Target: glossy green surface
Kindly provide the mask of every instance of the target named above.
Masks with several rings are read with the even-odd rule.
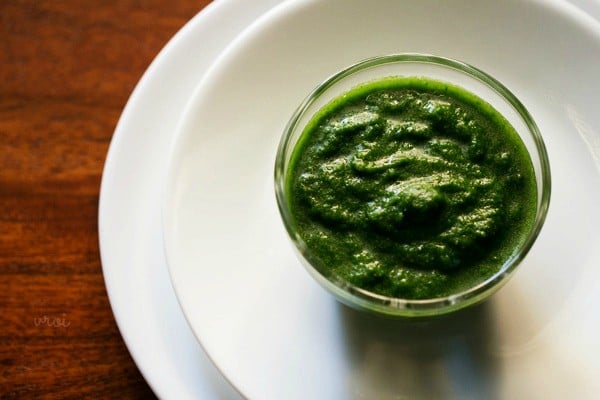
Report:
[[[392,77],[359,86],[328,104],[314,116],[307,126],[294,150],[286,179],[290,207],[298,233],[309,249],[308,257],[321,273],[333,280],[340,279],[372,292],[397,298],[418,299],[442,297],[465,289],[485,280],[496,272],[525,238],[535,218],[537,196],[535,178],[530,158],[518,135],[505,119],[487,103],[458,87],[422,78],[396,78]]]

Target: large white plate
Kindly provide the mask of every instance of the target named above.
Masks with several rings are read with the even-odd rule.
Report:
[[[140,82],[131,97],[116,130],[107,159],[103,178],[99,209],[100,241],[104,275],[111,303],[121,332],[132,355],[148,382],[161,398],[185,399],[190,398],[238,398],[211,364],[191,333],[182,315],[169,281],[162,249],[163,243],[159,221],[161,185],[157,184],[156,175],[164,170],[168,154],[165,150],[172,137],[173,127],[180,116],[183,104],[189,100],[193,88],[213,59],[234,36],[257,16],[278,1],[272,0],[220,0],[205,10],[176,35],[157,57]],[[594,0],[575,0],[575,4],[598,18],[600,14],[600,3]],[[166,80],[172,85],[164,86]]]
[[[99,239],[105,283],[118,326],[132,356],[145,378],[159,397],[165,399],[240,399],[238,395],[214,367],[193,336],[181,312],[171,285],[164,257],[161,221],[161,198],[169,146],[178,120],[196,85],[206,70],[227,44],[250,23],[281,0],[220,0],[207,7],[181,30],[160,53],[146,72],[130,98],[116,129],[105,164],[100,197],[99,216]]]
[[[183,115],[168,177],[164,225],[165,241],[172,279],[182,308],[194,332],[213,361],[243,395],[253,399],[438,398],[592,398],[600,392],[600,268],[600,114],[600,24],[570,5],[556,1],[426,1],[296,0],[270,11],[233,42],[206,74]],[[337,70],[366,57],[397,52],[423,52],[460,59],[485,70],[509,87],[527,105],[545,138],[552,164],[553,196],[545,228],[525,262],[507,286],[483,306],[443,319],[414,323],[379,319],[341,307],[310,278],[295,258],[279,218],[273,192],[272,174],[275,151],[282,131],[293,110],[314,86]]]

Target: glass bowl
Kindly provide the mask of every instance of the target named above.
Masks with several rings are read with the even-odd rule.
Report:
[[[462,62],[437,56],[418,54],[398,54],[376,57],[361,61],[337,73],[316,87],[300,105],[293,115],[285,129],[277,152],[275,168],[275,189],[279,210],[285,226],[300,259],[310,274],[327,290],[343,303],[355,308],[393,316],[410,317],[442,315],[477,303],[487,298],[504,284],[524,258],[537,238],[544,222],[549,204],[551,188],[549,161],[543,140],[533,119],[521,102],[503,85],[485,72]],[[533,164],[537,189],[537,204],[534,221],[526,237],[521,243],[491,276],[464,290],[442,297],[419,299],[409,299],[390,297],[368,291],[336,276],[331,276],[315,257],[298,232],[291,210],[285,182],[292,154],[308,123],[318,111],[335,99],[357,86],[389,77],[412,77],[425,78],[448,83],[470,92],[491,105],[512,125],[525,145]]]

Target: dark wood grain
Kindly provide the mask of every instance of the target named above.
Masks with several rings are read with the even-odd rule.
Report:
[[[56,0],[0,0],[0,399],[153,398],[152,394],[129,355],[116,326],[106,294],[99,257],[97,219],[100,180],[106,153],[119,116],[133,88],[151,61],[174,33],[207,4],[210,0],[114,0],[110,1]]]

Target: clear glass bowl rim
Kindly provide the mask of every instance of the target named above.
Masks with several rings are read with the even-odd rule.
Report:
[[[295,111],[285,128],[277,150],[275,166],[275,191],[278,207],[286,229],[290,237],[304,261],[304,265],[316,280],[345,304],[357,308],[394,316],[429,316],[443,314],[475,304],[486,298],[502,286],[525,257],[538,237],[546,218],[550,203],[551,185],[550,165],[546,147],[537,125],[528,111],[518,98],[500,82],[488,74],[469,64],[451,58],[419,53],[401,53],[372,57],[358,62],[336,73],[317,86],[304,100]],[[479,284],[461,292],[449,296],[418,300],[395,298],[381,295],[365,290],[346,282],[336,284],[321,274],[310,259],[310,255],[303,241],[294,228],[293,219],[288,206],[285,190],[286,161],[285,157],[287,149],[291,145],[292,135],[298,127],[299,122],[309,108],[321,95],[338,82],[358,72],[371,68],[394,63],[410,63],[431,64],[456,70],[480,81],[508,102],[523,120],[534,142],[540,164],[541,191],[533,227],[523,244],[513,256],[506,260],[498,272]]]

